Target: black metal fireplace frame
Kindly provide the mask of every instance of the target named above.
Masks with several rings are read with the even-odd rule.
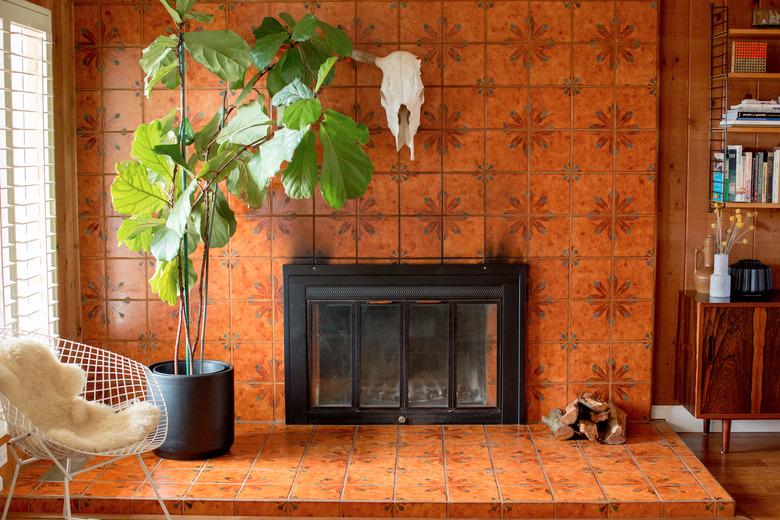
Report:
[[[522,264],[463,265],[458,264],[414,265],[323,265],[287,264],[283,268],[285,308],[285,407],[287,424],[369,424],[398,422],[400,413],[404,422],[411,424],[517,424],[525,421],[525,379],[524,375],[525,343],[525,318],[527,266]],[[469,288],[470,295],[466,298],[458,297],[458,301],[477,303],[498,297],[500,304],[499,317],[500,343],[498,365],[499,392],[497,407],[443,408],[408,408],[400,412],[397,408],[311,407],[309,400],[309,346],[307,342],[309,302],[325,300],[339,301],[339,287],[357,288],[364,293],[365,301],[382,298],[385,288],[397,286],[407,288],[402,300],[413,303],[424,295],[438,294],[446,299],[450,287]],[[352,355],[359,357],[359,350],[355,344]],[[353,369],[353,390],[358,373]],[[357,367],[360,359],[355,359],[352,366]],[[397,295],[397,290],[389,289]]]

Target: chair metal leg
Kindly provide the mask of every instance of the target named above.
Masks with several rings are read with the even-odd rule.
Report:
[[[64,484],[64,496],[63,513],[63,517],[67,520],[72,520],[70,498],[70,482],[71,478],[70,474],[71,470],[71,460],[72,459],[68,458],[65,463]]]
[[[167,507],[158,490],[150,472],[146,466],[141,454],[136,454],[137,459],[160,505],[167,520],[171,520],[171,516],[168,511]]]
[[[15,451],[13,451],[14,459],[17,459],[12,478],[5,503],[2,516],[2,520],[6,520],[9,511],[13,496],[16,484],[21,467],[16,456]],[[9,450],[13,450],[13,446],[9,446]]]

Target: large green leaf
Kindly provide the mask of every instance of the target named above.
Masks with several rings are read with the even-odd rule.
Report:
[[[158,179],[165,183],[169,183],[173,173],[174,163],[170,157],[155,151],[155,147],[159,145],[176,143],[175,136],[170,132],[166,132],[163,127],[163,123],[159,120],[155,120],[148,123],[139,124],[133,135],[133,140],[131,146],[131,156],[142,163],[145,167],[159,175]]]
[[[248,45],[238,34],[229,30],[217,30],[213,31],[199,31],[185,33],[184,38],[186,47],[196,61],[204,65],[206,69],[228,82],[232,83],[242,78],[251,64],[251,59]]]
[[[252,61],[256,68],[261,71],[269,66],[281,47],[287,41],[289,34],[285,31],[267,35],[257,40],[250,52]]]
[[[201,169],[198,173],[198,178],[211,181],[217,176],[220,178],[215,182],[221,182],[229,173],[232,168],[235,159],[244,147],[240,145],[224,142],[218,146],[218,148],[210,154],[209,159],[203,165]]]
[[[261,208],[265,200],[266,191],[258,186],[250,174],[244,158],[243,157],[236,160],[227,178],[227,187],[231,194],[245,202],[250,208]]]
[[[170,5],[169,0],[159,0],[169,14],[173,20],[177,25],[181,23],[182,19],[177,10]]]
[[[294,80],[279,91],[274,95],[271,101],[272,105],[276,107],[285,107],[296,101],[303,99],[314,99],[314,93],[296,77]]]
[[[290,29],[294,28],[296,24],[294,17],[292,17],[289,13],[285,12],[280,12],[279,15],[288,25]]]
[[[332,77],[332,70],[335,64],[339,59],[335,57],[330,57],[324,62],[323,62],[318,71],[317,81],[314,90],[319,91],[322,86]]]
[[[276,18],[272,17],[265,17],[258,28],[253,31],[254,36],[258,40],[268,35],[282,32],[286,32],[285,28]]]
[[[172,306],[178,302],[179,292],[179,267],[180,257],[177,257],[170,261],[157,261],[153,277],[149,280],[152,291],[159,296],[161,300]],[[188,283],[187,285],[190,289],[195,286],[197,279],[197,274],[190,259],[187,257],[186,270]]]
[[[303,99],[295,102],[284,109],[283,122],[285,127],[295,130],[299,130],[304,127],[307,127],[315,122],[320,118],[322,111],[321,102],[317,99]]]
[[[296,199],[312,198],[318,179],[318,168],[316,151],[315,146],[315,134],[311,131],[307,131],[295,151],[292,159],[282,174],[282,181],[286,194],[290,197]]]
[[[139,63],[145,73],[145,84],[144,93],[147,98],[151,96],[152,89],[161,81],[169,88],[174,88],[178,86],[179,82],[179,76],[177,68],[178,63],[175,52],[177,41],[174,35],[158,36],[148,47],[144,49]]]
[[[262,145],[259,150],[248,163],[249,172],[258,186],[264,189],[268,186],[271,180],[279,171],[283,162],[292,160],[294,152],[308,128],[300,130],[294,130],[285,128],[276,131],[272,139]]]
[[[165,135],[169,135],[169,132],[172,132],[176,123],[177,116],[179,115],[179,107],[172,107],[166,115],[159,119],[162,129]]]
[[[317,28],[317,18],[311,14],[305,14],[295,25],[292,30],[290,37],[293,41],[302,42],[309,40],[314,34]]]
[[[124,245],[136,253],[149,253],[151,244],[153,229],[162,226],[166,223],[163,219],[145,215],[136,215],[129,218],[124,219],[117,232],[118,245]]]
[[[186,162],[181,152],[180,146],[177,144],[163,144],[154,146],[154,150],[156,153],[164,155],[168,157],[176,164],[177,164],[183,168],[189,169],[189,166]]]
[[[183,17],[191,11],[198,0],[176,0],[176,11]]]
[[[150,182],[146,167],[140,163],[133,161],[118,162],[115,167],[118,174],[111,187],[112,200],[114,208],[117,213],[128,215],[150,215],[166,206],[168,202],[165,192],[157,185]]]
[[[192,181],[188,186],[180,195],[176,201],[167,218],[164,227],[158,228],[153,232],[151,247],[151,252],[157,260],[170,261],[177,255],[180,249],[181,242],[189,220],[192,207],[190,199],[197,186],[197,181]]]
[[[368,143],[368,129],[363,125],[356,124],[350,117],[328,109],[320,126],[319,136],[323,149],[323,156],[321,178],[321,189],[323,197],[330,206],[337,209],[342,208],[347,199],[357,198],[365,192],[372,175],[373,168],[370,160],[361,146]]]
[[[300,79],[304,77],[304,68],[300,52],[300,46],[296,46],[283,53],[266,78],[266,86],[271,96],[273,96],[287,85],[296,79]]]
[[[272,121],[265,113],[262,105],[257,101],[253,101],[239,108],[235,116],[232,117],[220,132],[217,137],[217,143],[223,143],[228,142],[241,145],[251,145],[255,143],[267,134]]]
[[[339,28],[330,25],[322,21],[318,21],[318,25],[323,32],[328,43],[339,56],[344,57],[350,57],[353,49],[352,43],[346,32]]]
[[[234,213],[231,209],[225,196],[219,188],[215,189],[214,211],[211,213],[209,246],[212,248],[220,248],[226,246],[236,230],[237,224]],[[201,228],[201,236],[206,236],[205,230]],[[203,211],[209,210],[205,205]],[[205,223],[203,216],[200,222]]]
[[[197,156],[202,156],[208,146],[215,137],[218,131],[221,120],[221,113],[217,111],[207,124],[202,127],[201,130],[196,133],[194,139],[194,145]]]
[[[315,83],[320,66],[332,55],[332,50],[320,35],[314,35],[308,40],[296,46],[291,47],[284,52],[268,75],[266,85],[272,96],[297,78],[305,85],[311,85]]]

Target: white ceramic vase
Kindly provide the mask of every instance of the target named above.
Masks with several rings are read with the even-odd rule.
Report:
[[[731,290],[731,278],[728,272],[728,254],[715,254],[714,259],[713,272],[710,279],[709,295],[714,298],[729,298]]]

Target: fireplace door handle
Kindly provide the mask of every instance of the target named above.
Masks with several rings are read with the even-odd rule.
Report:
[[[370,300],[366,302],[366,303],[370,305],[382,305],[389,304],[393,303],[393,300]]]
[[[415,300],[414,303],[417,304],[439,304],[444,302],[441,300]]]

